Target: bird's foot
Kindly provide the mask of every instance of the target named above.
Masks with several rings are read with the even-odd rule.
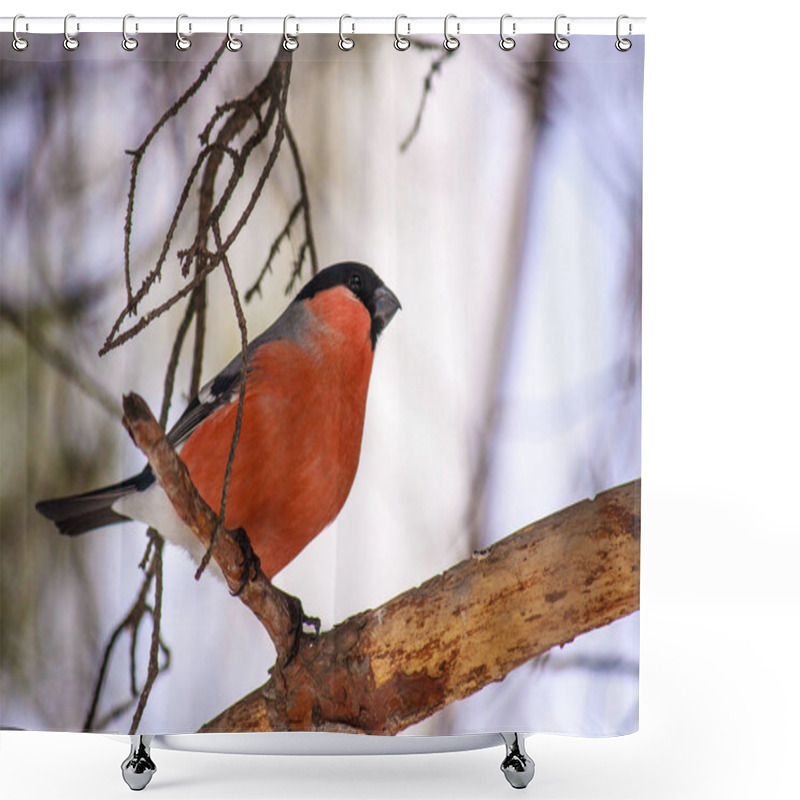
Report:
[[[242,553],[242,560],[241,564],[242,572],[239,586],[237,590],[233,592],[233,596],[239,596],[242,592],[250,580],[255,580],[259,574],[261,569],[260,559],[253,549],[248,536],[244,528],[240,527],[231,532],[240,548]]]
[[[295,658],[299,650],[301,640],[304,635],[315,639],[319,635],[321,623],[319,618],[306,615],[300,599],[275,587],[283,596],[287,603],[290,622],[288,633],[292,638],[292,642],[284,666],[288,666]],[[309,632],[305,630],[306,625],[312,628],[314,632]]]

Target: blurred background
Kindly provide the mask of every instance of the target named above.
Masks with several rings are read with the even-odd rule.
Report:
[[[400,298],[404,308],[381,339],[374,366],[359,474],[341,517],[275,579],[328,627],[355,612],[377,605],[535,519],[640,475],[641,319],[641,111],[643,40],[629,54],[618,54],[608,36],[575,38],[567,53],[555,53],[549,36],[501,53],[495,37],[471,37],[431,74],[442,48],[400,53],[369,36],[342,54],[328,37],[307,36],[295,56],[287,110],[305,166],[320,265],[347,259],[370,263]],[[67,541],[32,509],[38,499],[90,489],[140,470],[143,462],[113,412],[122,392],[134,389],[158,409],[169,350],[182,313],[174,311],[101,360],[96,354],[125,301],[121,254],[130,157],[158,117],[194,79],[219,42],[197,36],[189,53],[177,53],[172,37],[148,37],[134,54],[121,52],[118,36],[92,35],[66,58],[57,36],[37,46],[37,62],[4,52],[0,75],[0,336],[1,577],[0,682],[3,726],[74,731],[82,726],[106,641],[137,595],[146,536],[135,522]],[[638,717],[638,614],[575,640],[407,732],[450,733],[505,729],[599,735],[635,731]],[[140,730],[166,733],[190,731],[265,680],[274,653],[249,612],[208,576],[195,583],[193,566],[183,554],[166,547],[162,636],[171,649],[170,667],[155,684]],[[218,104],[247,93],[264,76],[279,45],[276,37],[258,37],[236,54],[225,54],[210,80],[152,144],[139,176],[133,226],[134,285],[151,269],[198,146],[197,137]],[[229,255],[241,292],[252,285],[298,196],[297,175],[284,149],[257,208]],[[209,379],[237,352],[240,337],[222,273],[209,280],[209,334],[202,377]],[[281,312],[298,241],[284,243],[261,293],[244,307],[252,338]],[[174,251],[192,240],[194,198],[148,308],[170,295],[182,282]],[[127,641],[115,653],[102,699],[105,712],[127,696]],[[179,369],[171,422],[187,403],[189,355]],[[149,631],[139,637],[138,670],[145,671]],[[123,716],[108,729],[126,731],[129,719]],[[418,132],[407,141],[424,98]]]

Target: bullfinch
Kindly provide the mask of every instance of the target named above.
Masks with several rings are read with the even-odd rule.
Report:
[[[324,269],[309,281],[276,321],[248,345],[246,387],[241,432],[233,462],[226,507],[226,528],[243,528],[266,576],[272,578],[336,517],[346,501],[358,468],[368,387],[377,339],[401,306],[396,296],[369,267],[356,263],[340,263]],[[184,462],[199,493],[212,509],[219,509],[241,388],[241,352],[195,396],[167,436]],[[37,511],[56,523],[60,532],[70,536],[126,520],[138,520],[158,530],[167,539],[185,547],[197,562],[206,549],[177,515],[148,465],[141,473],[117,484],[83,494],[37,503]]]

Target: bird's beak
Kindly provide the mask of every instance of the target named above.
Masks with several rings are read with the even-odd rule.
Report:
[[[401,309],[401,305],[399,300],[393,292],[385,286],[381,286],[374,292],[374,299],[375,307],[374,318],[378,325],[380,330],[386,327],[397,311]]]

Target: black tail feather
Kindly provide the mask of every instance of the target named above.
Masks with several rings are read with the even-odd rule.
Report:
[[[130,519],[112,510],[112,505],[120,498],[132,492],[143,490],[155,481],[152,471],[147,467],[142,473],[123,482],[94,491],[74,496],[43,501],[36,504],[36,510],[57,525],[59,532],[65,535],[74,536],[101,527]]]

